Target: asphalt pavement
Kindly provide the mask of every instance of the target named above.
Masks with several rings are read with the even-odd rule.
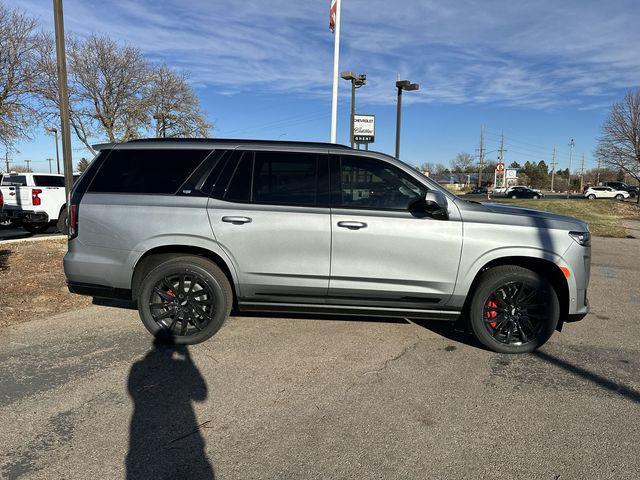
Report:
[[[70,479],[104,478],[277,479],[336,478],[423,479],[495,478],[548,479],[637,479],[640,468],[640,329],[638,283],[640,240],[595,238],[590,296],[593,311],[581,322],[568,325],[535,354],[517,356],[499,355],[482,349],[466,335],[442,323],[340,319],[233,317],[213,339],[195,347],[170,349],[153,344],[134,310],[97,306],[7,328],[0,339],[0,476],[7,478]]]

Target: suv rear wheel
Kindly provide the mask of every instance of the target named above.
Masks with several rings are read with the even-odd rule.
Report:
[[[233,301],[231,286],[226,276],[215,263],[207,259],[194,256],[181,256],[164,262],[152,269],[141,282],[138,298],[138,309],[142,322],[150,333],[169,342],[177,344],[197,344],[209,339],[219,330],[230,313]]]
[[[552,335],[559,321],[560,311],[559,301],[556,292],[548,280],[536,272],[517,266],[501,266],[489,270],[483,274],[470,306],[470,325],[477,339],[488,348],[499,353],[520,353],[531,352],[545,343]]]

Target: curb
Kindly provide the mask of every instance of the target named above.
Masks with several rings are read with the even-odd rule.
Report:
[[[5,240],[0,240],[0,245],[4,245],[17,243],[24,242],[33,242],[64,239],[68,237],[65,235],[49,235],[49,236],[30,238],[15,239]]]

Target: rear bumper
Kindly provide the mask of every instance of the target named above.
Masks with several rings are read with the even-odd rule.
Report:
[[[131,290],[116,288],[102,285],[74,282],[67,282],[67,285],[70,292],[76,294],[90,296],[97,298],[121,300],[132,300]]]
[[[18,221],[25,221],[31,223],[49,223],[49,217],[46,212],[42,212],[27,210],[10,209],[6,209],[4,212],[9,220]]]

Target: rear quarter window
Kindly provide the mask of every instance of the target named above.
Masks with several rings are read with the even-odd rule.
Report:
[[[173,195],[210,153],[210,150],[192,149],[123,149],[112,151],[100,167],[87,191],[95,193],[163,194]]]

